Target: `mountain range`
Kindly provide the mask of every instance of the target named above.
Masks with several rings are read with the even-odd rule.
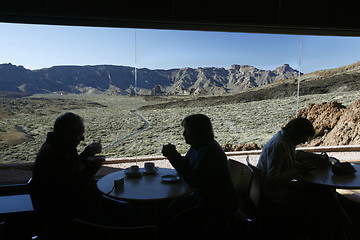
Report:
[[[46,93],[88,93],[105,92],[108,94],[117,94],[162,95],[217,95],[225,93],[233,93],[240,92],[246,89],[254,88],[283,80],[292,79],[297,77],[302,74],[298,71],[285,64],[273,70],[262,70],[249,65],[233,65],[228,69],[216,67],[182,68],[165,70],[141,68],[137,69],[127,66],[104,65],[82,66],[56,66],[35,70],[31,70],[8,63],[6,64],[0,64],[0,91],[27,93],[25,94]]]
[[[213,106],[217,105],[256,101],[279,98],[291,97],[296,95],[298,90],[299,77],[275,81],[273,83],[253,88],[234,94],[227,94],[209,97],[205,96],[179,101],[173,101],[151,105],[147,105],[140,108],[140,110],[145,109],[159,109],[177,107],[194,107]],[[336,68],[321,70],[301,75],[299,92],[300,96],[316,94],[325,94],[335,92],[340,95],[345,95],[349,92],[355,92],[360,91],[360,61],[354,63]]]

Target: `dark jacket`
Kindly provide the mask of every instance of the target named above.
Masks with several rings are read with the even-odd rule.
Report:
[[[237,199],[233,184],[230,175],[228,166],[227,157],[219,144],[214,139],[212,141],[198,148],[191,147],[185,156],[183,160],[179,160],[175,162],[171,162],[175,168],[188,184],[195,189],[195,193],[197,198],[202,205],[215,211],[232,212],[237,208]]]
[[[39,213],[44,221],[53,221],[57,222],[69,220],[82,215],[89,207],[93,207],[98,203],[99,197],[96,188],[94,176],[100,167],[86,160],[87,154],[84,152],[78,156],[76,148],[70,146],[64,142],[52,132],[49,132],[46,141],[39,151],[34,165],[32,181],[30,188],[30,192],[35,211]]]

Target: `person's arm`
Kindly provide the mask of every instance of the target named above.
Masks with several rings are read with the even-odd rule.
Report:
[[[299,174],[299,172],[296,168],[296,167],[291,168],[285,171],[282,171],[281,169],[285,161],[289,161],[290,156],[287,155],[288,150],[280,146],[276,146],[268,150],[268,171],[267,178],[269,182],[275,184],[288,182],[290,181]]]
[[[196,161],[197,165],[195,168],[191,168],[187,163],[186,158],[190,158],[194,156],[189,156],[189,152],[185,157],[182,157],[176,150],[173,145],[170,146],[166,144],[163,148],[163,153],[169,160],[172,165],[190,186],[194,188],[197,188],[203,184],[206,183],[207,179],[211,178],[214,172],[215,164],[213,164],[212,158],[217,158],[217,153],[212,153],[206,152],[202,154],[197,155],[198,159],[192,159],[192,161]],[[216,156],[210,156],[215,154]]]
[[[199,184],[196,184],[196,180],[193,179],[193,175],[195,174],[188,164],[187,163],[186,158],[189,156],[187,155],[184,157],[177,151],[175,146],[171,144],[166,144],[168,145],[164,145],[162,151],[163,155],[167,158],[172,165],[177,171],[184,180],[192,187],[195,187]]]
[[[73,162],[77,159],[75,159],[68,154],[62,152],[54,151],[44,153],[41,157],[43,162],[41,171],[43,175],[45,174],[49,176],[53,185],[62,190],[59,192],[70,192],[75,193],[81,190],[86,187],[90,179],[93,175],[81,169],[80,166]],[[47,160],[51,158],[51,161]]]
[[[184,159],[181,155],[176,149],[176,146],[171,144],[166,144],[168,145],[163,145],[162,152],[163,156],[164,156],[169,160],[172,165],[179,173],[184,169],[186,169],[187,166]]]
[[[79,154],[78,159],[84,164],[84,168],[80,170],[84,173],[81,173],[88,178],[90,178],[95,175],[97,171],[101,168],[102,164],[102,162],[94,161],[89,161],[88,158],[93,156],[98,153],[102,152],[102,147],[101,143],[94,142],[85,147],[85,148],[83,152]]]
[[[330,161],[328,156],[325,152],[320,154],[317,154],[312,152],[308,152],[301,150],[296,150],[295,152],[296,156],[296,160],[297,162],[302,163],[310,168],[310,169],[315,167],[317,168],[321,168],[326,167],[330,165]]]
[[[94,142],[86,146],[84,150],[79,154],[79,158],[82,159],[87,159],[87,158],[95,155],[96,154],[101,153],[102,149],[102,146],[100,142]]]

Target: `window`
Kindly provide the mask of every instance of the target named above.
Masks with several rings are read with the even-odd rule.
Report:
[[[136,157],[160,154],[162,144],[174,143],[182,153],[189,147],[183,141],[180,120],[187,115],[200,112],[209,115],[213,122],[216,138],[220,144],[240,145],[255,143],[260,147],[293,116],[311,103],[317,104],[334,101],[341,103],[327,106],[331,111],[340,111],[339,116],[349,114],[344,109],[360,98],[358,80],[360,37],[309,36],[269,34],[159,30],[32,25],[0,23],[1,40],[0,87],[1,95],[0,124],[0,159],[3,171],[9,174],[14,167],[24,169],[34,161],[37,152],[52,127],[54,120],[62,113],[69,111],[79,114],[84,118],[86,127],[85,141],[79,146],[79,150],[93,141],[101,140],[104,147],[103,154],[109,157]],[[355,132],[350,140],[334,142],[318,141],[318,145],[329,145],[360,144],[359,133]],[[323,126],[318,139],[325,138],[336,124]],[[316,112],[310,117],[323,116]]]

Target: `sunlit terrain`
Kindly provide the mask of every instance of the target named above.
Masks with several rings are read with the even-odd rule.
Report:
[[[216,138],[220,144],[236,144],[256,142],[260,147],[295,114],[296,104],[295,97],[250,102],[246,103],[229,104],[201,107],[177,107],[138,111],[138,114],[142,115],[144,119],[139,118],[133,111],[142,106],[162,102],[165,98],[155,98],[151,99],[139,97],[96,95],[67,95],[38,95],[30,97],[27,107],[31,106],[33,98],[41,98],[42,106],[37,101],[31,113],[26,113],[19,111],[26,106],[24,104],[16,107],[21,114],[3,117],[0,122],[3,126],[12,126],[28,137],[27,141],[9,146],[4,143],[1,147],[1,154],[0,158],[2,163],[12,163],[33,162],[39,148],[46,138],[47,132],[51,131],[54,120],[62,113],[69,111],[79,114],[84,118],[86,127],[85,140],[79,147],[79,149],[92,142],[101,140],[104,147],[103,154],[112,157],[118,157],[156,155],[160,154],[162,144],[169,143],[176,144],[180,152],[184,153],[188,147],[184,142],[180,122],[185,116],[195,113],[202,113],[208,115],[213,123]],[[347,106],[356,99],[360,99],[360,92],[351,92],[311,95],[300,97],[300,108],[304,108],[310,103],[319,103],[336,100]],[[65,102],[74,100],[80,104],[68,107]],[[52,101],[61,101],[66,101],[55,107]],[[150,125],[145,125],[144,118]]]

